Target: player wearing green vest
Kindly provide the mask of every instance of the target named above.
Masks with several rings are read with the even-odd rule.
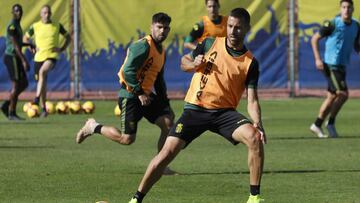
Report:
[[[25,120],[16,114],[16,107],[19,95],[27,88],[28,84],[28,80],[25,72],[29,70],[29,65],[26,59],[21,50],[23,45],[24,45],[22,41],[23,33],[20,23],[23,13],[22,6],[18,4],[14,4],[12,8],[12,13],[13,17],[11,21],[8,25],[6,29],[6,46],[4,58],[4,63],[8,70],[10,78],[12,82],[12,88],[10,94],[10,98],[1,105],[1,109],[5,116],[10,120]]]
[[[130,46],[127,51],[127,55],[121,68],[118,74],[120,80],[121,88],[119,92],[119,97],[118,104],[121,110],[120,121],[120,129],[112,126],[107,126],[99,124],[93,118],[89,119],[83,127],[78,133],[75,140],[79,144],[94,133],[101,134],[107,138],[124,145],[129,145],[135,142],[138,122],[144,117],[151,123],[156,125],[162,130],[158,142],[158,150],[160,151],[173,124],[174,114],[170,106],[166,91],[166,87],[164,77],[165,50],[161,43],[167,38],[170,28],[171,17],[164,13],[158,13],[153,15],[151,27],[151,34],[139,40]],[[175,174],[168,167],[163,174]]]

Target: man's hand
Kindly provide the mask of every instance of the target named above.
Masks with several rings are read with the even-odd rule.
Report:
[[[30,67],[28,63],[24,58],[22,61],[21,59],[23,67],[25,71],[29,71],[29,67]]]
[[[138,96],[138,97],[140,101],[142,106],[147,106],[151,103],[151,99],[149,95],[143,94],[141,95]]]
[[[324,68],[324,64],[322,60],[318,59],[315,60],[316,68],[319,70],[323,70]]]
[[[260,139],[264,145],[265,144],[267,143],[265,131],[262,126],[261,124],[255,123],[252,125],[259,131],[260,135]]]
[[[196,57],[193,62],[194,66],[197,67],[204,63],[205,61],[204,55],[201,54],[197,56]]]

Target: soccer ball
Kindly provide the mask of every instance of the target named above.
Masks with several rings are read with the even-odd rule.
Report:
[[[71,114],[76,114],[80,113],[81,109],[81,106],[79,101],[72,101],[74,102],[70,102],[69,111]]]
[[[95,106],[93,102],[91,101],[86,101],[82,106],[83,111],[87,114],[89,114],[93,113],[94,109],[95,111]]]
[[[119,109],[119,105],[116,105],[115,110],[114,108],[114,112],[115,116],[120,116],[121,112],[120,107]]]
[[[46,101],[46,112],[50,114],[54,114],[55,112],[55,107],[53,103],[49,101]]]
[[[26,102],[23,106],[23,112],[24,110],[25,114],[32,105],[32,103],[30,102]]]
[[[58,114],[66,114],[67,110],[67,107],[64,102],[60,101],[59,101],[56,106],[55,109]]]
[[[32,105],[27,109],[26,113],[29,118],[34,118],[39,116],[39,106],[34,104]]]

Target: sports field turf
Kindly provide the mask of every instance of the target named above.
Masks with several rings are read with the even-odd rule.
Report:
[[[47,203],[51,202],[64,203],[93,203],[100,200],[106,200],[112,203],[127,202],[134,193],[150,159],[156,154],[156,146],[159,130],[143,119],[139,125],[137,141],[131,146],[122,146],[97,135],[89,138],[79,145],[75,143],[75,134],[89,115],[52,115],[45,119],[33,119],[17,123],[7,121],[4,116],[0,115],[0,202],[23,203]],[[337,128],[342,137],[335,139],[318,139],[307,130],[315,117],[322,100],[317,99],[262,100],[263,119],[268,138],[268,143],[265,148],[266,152],[265,170],[261,190],[266,202],[283,203],[304,203],[308,202],[319,203],[338,203],[360,202],[359,190],[360,186],[360,99],[351,99],[346,103],[337,120]],[[222,138],[211,133],[205,133],[178,156],[171,166],[182,174],[177,176],[164,176],[146,197],[144,202],[183,203],[241,203],[246,202],[248,194],[248,176],[246,147],[242,145],[234,147]],[[112,114],[116,101],[95,101],[96,109],[94,116],[101,124],[118,125],[118,119]],[[183,101],[173,101],[172,105],[178,118],[182,110]],[[246,109],[246,101],[243,100],[241,110]]]

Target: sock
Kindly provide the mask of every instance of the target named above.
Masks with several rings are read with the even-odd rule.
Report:
[[[13,110],[11,110],[10,112],[9,110],[9,115],[12,116],[13,116],[17,113]]]
[[[317,127],[321,127],[324,120],[325,119],[317,118],[315,122],[315,124]]]
[[[146,194],[140,193],[142,192],[137,191],[134,196],[134,198],[136,198],[137,199],[139,203],[141,203]]]
[[[43,107],[42,110],[43,112],[47,112],[46,107]]]
[[[254,196],[258,195],[259,193],[260,195],[260,185],[250,185],[250,194]]]
[[[101,134],[101,128],[104,126],[100,124],[96,126],[94,130],[94,134],[95,133]]]
[[[330,117],[328,121],[328,125],[334,125],[335,123],[335,118]]]
[[[39,105],[40,97],[35,97],[34,102],[34,104]]]

